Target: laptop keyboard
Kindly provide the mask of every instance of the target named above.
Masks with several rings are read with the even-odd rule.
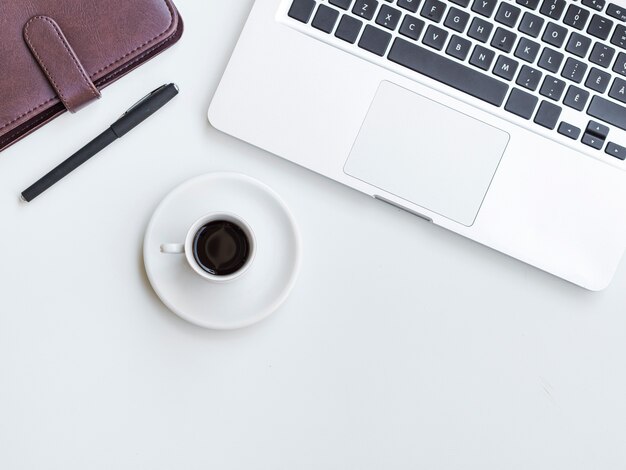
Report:
[[[626,140],[618,141],[626,127],[626,8],[601,0],[570,1],[566,0],[386,0],[292,0],[288,12],[289,17],[320,32],[339,39],[349,46],[358,48],[460,91],[546,130],[579,142],[591,151],[602,151],[620,160],[626,160]],[[617,139],[612,140],[611,129],[619,129]]]

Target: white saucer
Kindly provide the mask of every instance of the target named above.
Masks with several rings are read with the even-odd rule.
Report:
[[[156,293],[166,306],[183,319],[202,327],[216,329],[233,329],[246,327],[262,320],[274,312],[287,298],[296,281],[300,263],[300,236],[294,219],[286,205],[274,191],[264,184],[244,175],[232,173],[214,173],[192,179],[175,189],[164,199],[156,210],[148,226],[144,242],[144,261],[148,278]],[[159,247],[165,243],[183,243],[188,230],[197,219],[212,212],[230,212],[243,218],[254,231],[257,243],[257,252],[252,265],[241,277],[227,283],[217,284],[203,279],[192,270],[184,256],[162,254]]]

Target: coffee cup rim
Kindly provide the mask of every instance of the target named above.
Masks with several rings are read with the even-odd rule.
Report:
[[[243,217],[231,212],[223,211],[214,211],[203,216],[196,220],[187,233],[185,241],[185,255],[188,263],[193,270],[200,276],[209,281],[219,283],[224,283],[232,281],[239,278],[246,273],[252,264],[256,256],[257,248],[257,241],[254,231],[250,225]],[[224,220],[238,225],[244,232],[248,239],[250,247],[250,252],[245,264],[237,272],[227,275],[215,275],[208,272],[201,267],[194,255],[193,244],[198,231],[205,225],[218,220]]]

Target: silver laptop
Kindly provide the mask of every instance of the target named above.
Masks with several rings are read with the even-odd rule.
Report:
[[[590,290],[601,290],[609,285],[626,245],[626,2],[607,3],[603,0],[257,0],[211,105],[208,118],[216,128],[316,172]]]

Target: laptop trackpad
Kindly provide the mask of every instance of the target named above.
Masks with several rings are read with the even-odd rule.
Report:
[[[344,169],[347,174],[424,208],[467,226],[471,226],[475,220],[509,140],[508,133],[389,82],[382,82],[363,124]]]

